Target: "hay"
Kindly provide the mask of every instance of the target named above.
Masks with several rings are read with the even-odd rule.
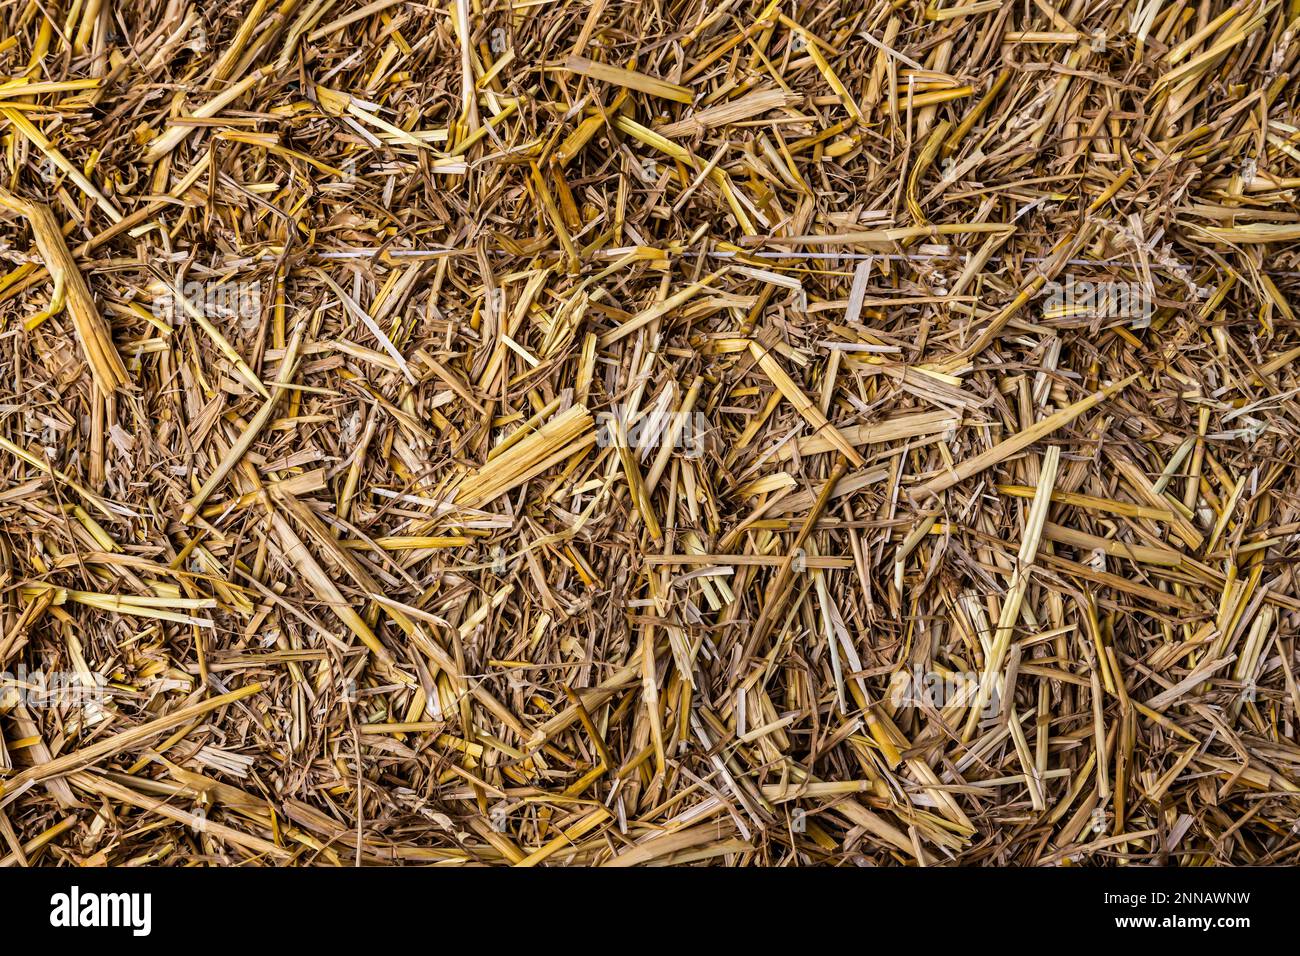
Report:
[[[0,865],[578,865],[1293,864],[1300,861],[1300,687],[1296,680],[1300,289],[1300,2],[1070,4],[373,2],[42,4],[18,0],[0,12],[0,356],[8,388],[0,408]]]

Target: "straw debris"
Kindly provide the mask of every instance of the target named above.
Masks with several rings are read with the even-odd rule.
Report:
[[[1294,0],[1106,3],[412,3],[18,3],[0,8],[0,347],[7,389],[0,411],[0,865],[1271,865],[1300,863],[1300,692],[1297,678],[1300,391],[1300,6]]]

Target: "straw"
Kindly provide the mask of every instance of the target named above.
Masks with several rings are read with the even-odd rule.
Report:
[[[1102,3],[537,2],[264,0],[215,3],[9,3],[0,14],[0,633],[0,866],[1268,866],[1300,863],[1299,663],[1300,397],[1300,6],[1294,0]]]

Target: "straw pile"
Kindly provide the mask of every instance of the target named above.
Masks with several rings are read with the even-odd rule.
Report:
[[[232,4],[13,0],[0,10],[0,351],[6,395],[0,406],[0,857],[4,864],[978,865],[1277,864],[1300,862],[1297,623],[1300,223],[1300,4],[1297,0],[1081,2],[574,2],[258,0]]]

